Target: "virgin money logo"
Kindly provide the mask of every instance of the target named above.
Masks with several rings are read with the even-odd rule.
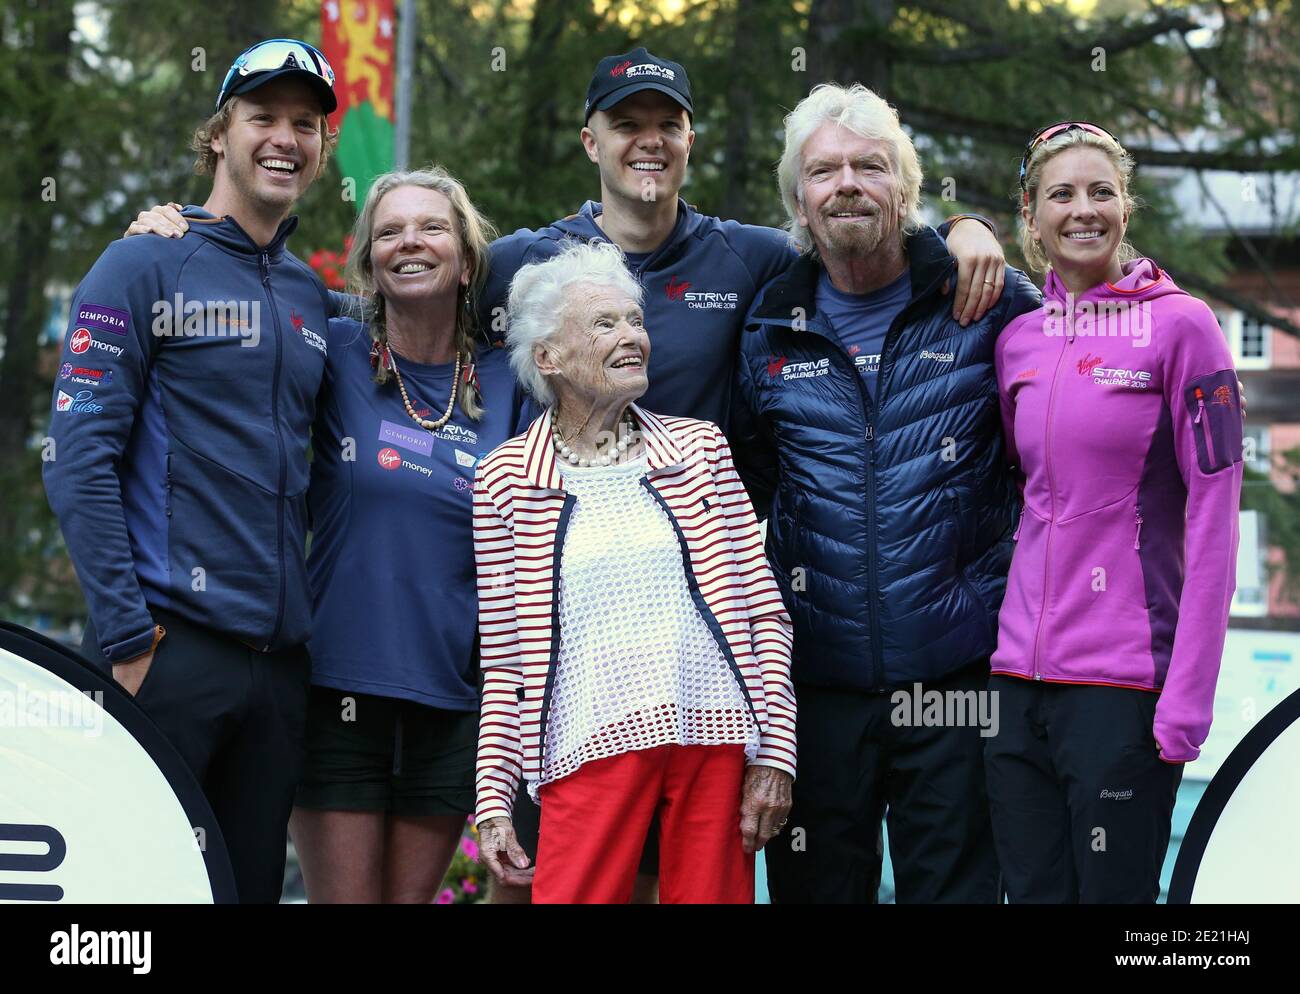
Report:
[[[74,333],[70,341],[70,350],[75,354],[83,354],[89,349],[93,340],[90,332],[84,328],[79,328]]]
[[[692,284],[685,281],[678,281],[676,276],[671,276],[666,288],[666,295],[669,300],[678,301],[684,300],[686,292]]]
[[[787,362],[787,358],[783,356],[774,356],[769,359],[767,367],[768,374],[770,379],[774,379],[780,373]]]
[[[378,454],[377,459],[379,464],[383,469],[391,471],[400,468],[402,459],[401,455],[394,449],[389,448],[383,448]]]

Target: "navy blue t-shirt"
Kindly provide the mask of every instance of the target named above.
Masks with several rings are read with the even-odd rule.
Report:
[[[894,319],[910,301],[911,293],[910,271],[906,270],[888,285],[866,294],[844,293],[835,288],[824,269],[818,280],[815,299],[818,313],[824,315],[855,364],[873,398],[884,340]]]
[[[472,484],[477,461],[520,430],[521,396],[503,349],[480,347],[477,374],[486,414],[475,423],[458,406],[446,426],[430,433],[407,415],[396,383],[374,384],[368,328],[351,319],[331,319],[326,385],[318,401],[309,496],[312,538],[308,567],[314,602],[313,630],[310,644],[313,683],[330,688],[405,699],[453,711],[478,708],[476,639],[477,625],[476,573],[472,541]],[[424,365],[397,357],[397,364],[413,406],[421,417],[440,420],[450,395],[454,364]]]

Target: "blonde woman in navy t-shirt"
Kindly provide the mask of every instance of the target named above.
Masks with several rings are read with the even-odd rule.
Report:
[[[378,177],[356,222],[349,262],[350,283],[365,303],[359,319],[331,319],[326,383],[318,405],[309,506],[313,536],[308,565],[314,601],[311,695],[307,719],[305,764],[290,826],[311,902],[431,902],[447,870],[473,804],[473,774],[478,715],[475,567],[472,542],[472,482],[476,460],[515,433],[521,398],[504,353],[478,341],[474,302],[486,270],[487,246],[494,233],[456,180],[438,168]]]

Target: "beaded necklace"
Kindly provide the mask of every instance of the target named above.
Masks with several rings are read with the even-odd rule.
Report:
[[[381,359],[394,374],[408,416],[425,430],[434,431],[443,427],[450,419],[454,409],[457,389],[459,384],[462,366],[462,353],[457,349],[455,360],[455,366],[452,379],[451,394],[444,415],[435,422],[420,417],[416,412],[409,398],[400,373],[396,365],[391,349],[385,344],[380,347]]]

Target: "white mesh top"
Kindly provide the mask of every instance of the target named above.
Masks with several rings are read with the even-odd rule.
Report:
[[[540,785],[565,777],[587,761],[667,744],[692,745],[744,744],[750,760],[756,754],[760,736],[739,684],[691,596],[679,544],[671,520],[640,482],[647,468],[645,456],[611,467],[562,467],[565,488],[577,498],[564,541],[560,578],[560,645]]]

